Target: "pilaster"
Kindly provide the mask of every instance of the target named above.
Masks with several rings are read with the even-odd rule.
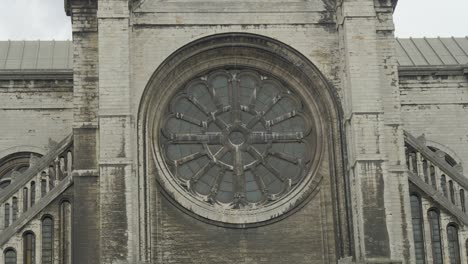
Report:
[[[392,1],[362,0],[357,1],[343,0],[338,5],[337,9],[342,65],[341,78],[343,82],[345,126],[348,145],[348,172],[350,180],[356,262],[396,262],[409,263],[415,257],[411,246],[412,239],[409,204],[408,181],[405,172],[403,132],[401,128],[397,68],[395,54],[392,17],[393,7]]]
[[[132,148],[133,123],[131,102],[130,79],[130,53],[129,4],[127,0],[100,0],[98,13],[99,35],[99,122],[99,137],[100,141],[99,158],[100,184],[101,230],[101,263],[134,263],[138,262],[136,248],[136,237],[138,224],[134,223],[134,216],[138,215],[138,204],[134,203],[136,192],[134,187],[137,183],[134,176],[134,172]]]
[[[97,162],[97,149],[98,141],[97,137],[98,125],[97,113],[98,105],[98,72],[97,68],[98,62],[98,39],[96,14],[97,10],[97,1],[87,0],[71,0],[65,2],[67,14],[71,16],[72,22],[73,46],[73,63],[74,67],[73,82],[73,119],[74,155],[73,187],[74,197],[72,205],[73,215],[73,233],[72,237],[73,257],[73,263],[99,263],[99,213],[98,202],[99,196]]]

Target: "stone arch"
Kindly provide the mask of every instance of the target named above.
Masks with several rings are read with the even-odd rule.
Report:
[[[347,208],[347,196],[346,181],[343,170],[344,136],[342,132],[342,109],[336,91],[314,64],[301,54],[289,46],[276,40],[259,35],[240,33],[226,33],[206,37],[192,42],[181,48],[168,57],[156,70],[150,79],[143,94],[138,113],[139,170],[142,194],[145,200],[144,211],[149,213],[143,224],[150,229],[155,215],[153,208],[158,191],[168,201],[185,213],[204,222],[224,227],[238,228],[255,227],[274,223],[287,218],[307,204],[318,193],[317,185],[330,190],[320,199],[325,199],[330,223],[334,223],[331,229],[333,234],[327,234],[336,247],[331,249],[336,257],[349,251],[350,236],[349,232],[350,224],[349,208]],[[211,213],[210,209],[200,203],[188,201],[190,197],[184,196],[182,189],[173,185],[167,177],[170,173],[160,159],[159,150],[154,150],[151,142],[157,138],[160,128],[159,123],[167,105],[178,89],[195,77],[210,71],[229,67],[235,67],[253,69],[266,72],[290,85],[303,99],[314,114],[319,141],[317,142],[318,154],[313,173],[320,177],[310,177],[297,191],[292,193],[290,202],[276,203],[276,207],[272,208],[273,214],[261,213],[252,217],[245,215],[232,221],[227,220],[218,214]],[[246,222],[241,221],[248,218]]]

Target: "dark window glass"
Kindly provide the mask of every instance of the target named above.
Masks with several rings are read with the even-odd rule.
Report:
[[[433,263],[436,264],[441,264],[443,263],[442,254],[442,249],[441,240],[440,229],[439,214],[438,212],[434,210],[430,210],[428,214],[429,222],[431,230],[431,240],[433,256]]]
[[[464,212],[466,211],[465,198],[464,190],[462,189],[460,189],[460,205],[462,209],[463,213]]]
[[[452,224],[449,224],[447,228],[447,235],[449,251],[450,264],[460,264],[459,239],[458,241],[458,231],[457,227]]]
[[[411,207],[412,221],[414,241],[416,260],[416,264],[425,264],[425,252],[424,245],[423,228],[422,224],[421,203],[419,197],[415,195],[411,195],[410,199],[411,201]]]
[[[16,221],[16,220],[18,216],[18,199],[15,197],[13,197],[12,200],[12,220],[13,222]]]
[[[27,211],[28,207],[28,188],[26,187],[24,188],[23,189],[23,212]]]
[[[4,254],[4,263],[7,264],[16,264],[17,262],[17,260],[16,251],[12,249],[7,249]]]
[[[430,167],[430,171],[431,183],[434,189],[437,189],[436,177],[435,172],[435,167],[431,165]]]
[[[35,235],[31,232],[27,232],[23,237],[23,252],[24,264],[35,264]]]
[[[44,178],[42,181],[41,179],[41,197],[44,197],[46,195],[47,191],[47,182]]]
[[[423,163],[423,171],[424,179],[426,183],[429,183],[428,170],[428,164],[426,160],[423,160],[422,165]]]
[[[455,193],[454,188],[453,181],[450,180],[449,183],[450,198],[452,203],[455,204]]]
[[[447,188],[446,177],[445,175],[441,175],[441,186],[443,193],[445,197],[448,197],[447,192]]]
[[[52,263],[53,255],[53,219],[49,217],[45,217],[42,221],[42,264],[50,264]]]
[[[31,191],[30,198],[31,202],[31,206],[33,206],[35,204],[36,188],[35,182],[31,182],[31,187],[30,185]]]
[[[8,204],[5,204],[4,213],[4,224],[5,228],[9,226],[10,224],[10,204],[6,203]]]

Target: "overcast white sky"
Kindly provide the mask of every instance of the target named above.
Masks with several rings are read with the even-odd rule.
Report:
[[[17,40],[46,39],[71,39],[71,27],[69,18],[65,16],[63,5],[64,0],[0,0],[0,40],[12,39]],[[396,28],[396,36],[401,37],[423,37],[421,36],[431,37],[468,36],[468,0],[399,0],[398,6],[394,16]]]

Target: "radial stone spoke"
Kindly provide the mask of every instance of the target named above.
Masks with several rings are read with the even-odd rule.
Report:
[[[177,119],[179,119],[198,126],[203,127],[203,121],[197,119],[191,116],[181,113],[177,112],[175,115]]]
[[[240,82],[237,78],[235,74],[234,74],[232,79],[229,81],[229,85],[228,86],[230,102],[232,114],[232,123],[236,123],[241,121],[241,115],[240,94]]]
[[[225,170],[223,169],[221,169],[217,174],[213,182],[212,188],[211,188],[210,192],[210,196],[214,198],[217,194],[219,192],[220,186],[225,174]]]
[[[249,136],[249,142],[252,144],[259,144],[271,142],[277,143],[282,142],[300,142],[304,137],[304,136],[303,132],[282,132],[278,133],[274,132],[273,133],[265,132],[252,132]]]
[[[300,161],[301,160],[297,158],[289,154],[288,154],[281,152],[270,152],[271,155],[284,160],[297,165]]]
[[[233,159],[234,179],[235,192],[238,197],[236,198],[242,198],[244,195],[244,184],[245,180],[244,175],[244,169],[242,157],[242,152],[237,145],[234,148]]]
[[[215,164],[214,162],[208,162],[199,170],[195,173],[190,180],[191,183],[193,184],[199,181]]]
[[[267,125],[268,126],[272,126],[289,119],[296,116],[297,114],[296,110],[289,112],[281,115],[273,119],[269,120],[266,121]]]
[[[209,87],[209,89],[208,89],[210,92],[212,99],[213,100],[215,105],[218,110],[222,109],[223,107],[223,105],[220,98],[217,96],[216,91],[214,87]]]
[[[174,133],[170,135],[170,140],[174,143],[185,143],[187,144],[194,143],[219,144],[221,144],[222,140],[222,133],[214,132],[209,132],[205,134],[182,133]]]
[[[203,152],[197,152],[183,157],[174,161],[175,165],[178,166],[182,165],[188,162],[199,158],[205,155],[207,155]]]
[[[283,177],[279,171],[278,171],[273,167],[269,164],[268,163],[264,163],[265,168],[269,171],[277,178],[281,181],[283,182],[287,180],[284,176]]]
[[[255,111],[255,104],[257,97],[257,88],[255,87],[252,92],[249,102],[248,110],[251,111]]]
[[[193,96],[189,96],[187,97],[189,101],[199,109],[205,114],[208,116],[210,115],[210,113],[208,109],[203,105]]]
[[[257,174],[255,169],[251,171],[254,177],[254,179],[257,184],[257,185],[260,189],[263,195],[267,195],[268,193],[268,191],[264,182],[262,178]]]
[[[276,95],[266,107],[264,111],[258,112],[257,111],[257,115],[253,117],[253,118],[249,120],[246,126],[247,128],[251,128],[255,126],[256,123],[262,119],[270,109],[279,102],[282,98],[283,97],[279,94],[277,95]],[[249,107],[250,109],[250,106]]]

